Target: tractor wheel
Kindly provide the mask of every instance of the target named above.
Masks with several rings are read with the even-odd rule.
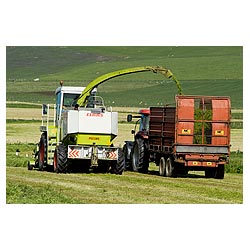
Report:
[[[131,159],[129,159],[129,152],[127,144],[126,143],[123,147],[123,151],[125,160],[125,170],[131,170],[132,168],[131,163]]]
[[[117,174],[121,175],[123,172],[125,168],[125,158],[124,153],[122,149],[118,149],[118,159],[116,163],[116,164],[113,165],[111,171],[111,173]]]
[[[214,178],[219,179],[224,179],[224,173],[225,171],[224,164],[219,164],[216,170]]]
[[[166,172],[166,165],[165,158],[163,157],[160,158],[159,167],[159,172],[160,176],[165,176]]]
[[[139,172],[146,173],[148,172],[149,162],[148,156],[144,141],[140,138],[138,138],[134,143],[134,147],[133,147],[131,156],[132,160],[132,165],[133,171]]]
[[[39,170],[44,170],[46,168],[47,164],[47,138],[46,133],[43,133],[41,136],[39,144],[38,161],[38,166]]]
[[[60,144],[60,145],[56,147],[54,154],[54,162],[53,160],[54,171],[57,173],[66,173],[68,169],[67,152],[67,148],[64,144]]]
[[[175,173],[174,164],[172,157],[168,157],[167,161],[166,162],[166,176],[169,177],[175,177]]]

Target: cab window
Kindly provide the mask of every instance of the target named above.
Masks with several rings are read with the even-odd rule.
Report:
[[[75,106],[75,105],[80,94],[64,93],[63,104],[63,106],[68,107],[70,107]]]

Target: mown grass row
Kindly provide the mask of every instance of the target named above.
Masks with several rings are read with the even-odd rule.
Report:
[[[7,180],[6,203],[10,203],[55,204],[61,203],[94,204],[177,204],[241,204],[243,201],[243,180],[242,175],[236,174],[226,174],[225,180],[207,179],[201,175],[196,173],[192,173],[186,178],[169,178],[163,177],[153,174],[143,174],[132,172],[124,172],[123,175],[99,174],[89,173],[91,174],[58,174],[47,172],[34,171],[29,171],[23,168],[8,167],[7,170]]]
[[[65,204],[108,203],[114,204],[119,203],[127,203],[131,204],[136,203],[172,203],[176,204],[191,203],[202,203],[206,204],[217,203],[243,203],[243,174],[239,174],[243,172],[243,153],[239,152],[232,153],[230,163],[226,168],[225,180],[206,179],[202,172],[196,173],[190,172],[186,178],[181,177],[175,178],[165,178],[158,175],[157,168],[152,162],[150,165],[150,174],[143,174],[131,172],[124,172],[122,176],[106,174],[57,174],[48,172],[32,171],[27,171],[27,162],[32,156],[34,144],[15,143],[6,145],[6,202],[9,204],[21,204],[25,203],[34,204]],[[18,157],[16,151],[20,151]]]

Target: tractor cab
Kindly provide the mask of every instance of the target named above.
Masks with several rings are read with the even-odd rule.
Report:
[[[140,124],[139,131],[148,132],[149,130],[149,120],[150,110],[148,109],[141,109],[139,112],[139,114],[141,114]]]
[[[148,136],[149,126],[150,110],[148,109],[142,109],[137,112],[141,115],[135,115],[137,116],[128,115],[127,117],[127,121],[130,122],[131,122],[133,118],[140,118],[136,121],[135,128],[135,129],[130,132],[133,134],[135,134],[135,137],[141,137],[146,138]],[[136,129],[139,122],[139,130],[136,134]]]

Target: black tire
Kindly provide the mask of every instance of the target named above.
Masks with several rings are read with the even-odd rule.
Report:
[[[111,173],[116,174],[117,174],[121,175],[123,172],[125,168],[125,158],[123,150],[119,148],[118,151],[118,159],[115,165],[114,163],[111,170]]]
[[[30,161],[28,161],[28,170],[33,170],[33,165],[30,164]]]
[[[56,147],[54,154],[54,161],[53,163],[54,167],[54,171],[57,173],[66,173],[68,170],[68,165],[67,152],[67,148],[64,144],[60,144],[60,145]]]
[[[175,174],[174,162],[172,157],[168,157],[166,163],[166,176],[169,177],[173,177],[177,176]]]
[[[131,158],[129,156],[129,152],[127,144],[126,143],[123,147],[123,151],[125,163],[125,170],[130,170],[132,169]]]
[[[166,174],[166,165],[165,158],[163,157],[160,158],[159,167],[159,175],[161,176],[165,176]]]
[[[46,168],[47,164],[47,138],[46,133],[43,133],[41,136],[39,144],[38,161],[38,166],[39,170],[44,170]]]
[[[133,171],[139,172],[146,173],[148,172],[149,164],[149,162],[147,150],[144,142],[143,139],[139,138],[135,140],[131,155],[132,165]]]
[[[216,169],[214,168],[209,168],[205,169],[205,178],[215,178]]]
[[[216,167],[215,176],[214,178],[219,179],[224,179],[224,175],[225,169],[224,164],[219,164],[217,168]]]

